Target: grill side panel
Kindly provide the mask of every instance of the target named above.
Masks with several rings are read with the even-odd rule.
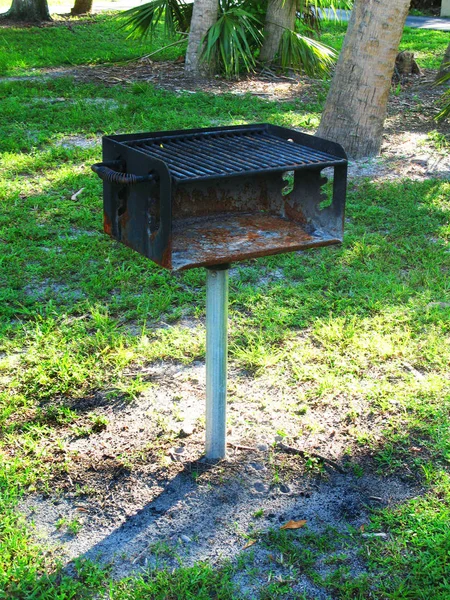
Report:
[[[309,228],[315,231],[317,235],[323,235],[330,236],[342,242],[344,231],[345,205],[347,177],[347,164],[334,167],[331,202],[326,206],[328,198],[322,191],[322,186],[326,184],[328,180],[322,173],[322,169],[295,172],[293,189],[286,200],[286,216],[295,220],[298,210],[301,209],[301,215],[305,218]]]
[[[165,164],[135,152],[108,138],[103,138],[103,158],[104,162],[119,160],[124,164],[124,172],[133,173],[137,175],[147,175],[152,172],[156,177],[151,182],[128,185],[107,182],[103,182],[104,218],[104,231],[112,237],[164,267],[171,268],[171,246],[172,212],[171,202],[172,194],[172,179]]]

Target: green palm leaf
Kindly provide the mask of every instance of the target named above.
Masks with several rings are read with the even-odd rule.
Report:
[[[255,50],[261,45],[262,39],[261,29],[262,25],[256,17],[239,6],[230,8],[221,14],[216,22],[209,30],[204,40],[204,48],[200,59],[224,73],[226,77],[237,76],[242,70],[251,71],[255,68]]]
[[[435,118],[439,122],[444,120],[450,116],[450,89],[446,89],[448,90],[444,91],[439,101],[443,104],[443,108],[441,110]],[[450,81],[450,71],[445,73],[436,81],[434,85],[437,86],[442,85],[449,81]],[[445,69],[450,68],[450,63],[447,63],[441,66]]]
[[[165,34],[171,37],[178,33],[188,31],[192,14],[192,4],[184,2],[186,0],[151,0],[153,1],[132,8],[121,13],[121,17],[125,17],[125,20],[120,27],[130,31],[129,37],[137,37],[144,38],[153,35],[156,27],[161,20],[163,21]]]
[[[278,58],[282,69],[294,69],[305,73],[310,76],[324,76],[328,74],[331,66],[334,64],[337,54],[334,49],[313,39],[291,30],[285,30],[281,39],[278,54]]]

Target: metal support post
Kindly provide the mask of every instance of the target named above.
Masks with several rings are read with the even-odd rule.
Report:
[[[206,459],[220,459],[226,457],[226,397],[227,375],[227,346],[228,294],[228,265],[214,267],[207,270],[206,297],[206,453]]]

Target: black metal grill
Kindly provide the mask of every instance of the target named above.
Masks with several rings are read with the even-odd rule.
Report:
[[[346,154],[338,144],[292,130],[267,124],[109,136],[103,138],[103,163],[94,165],[93,169],[104,181],[104,226],[107,233],[166,268],[177,269],[215,265],[255,257],[339,243],[342,239],[347,167]],[[328,166],[334,169],[331,204],[323,208],[323,187],[327,180],[321,173]],[[286,182],[283,178],[286,172],[295,173],[291,191],[286,194]]]
[[[302,146],[268,133],[265,128],[236,131],[232,129],[216,132],[163,136],[136,141],[128,141],[125,145],[165,162],[173,178],[179,182],[188,180],[195,181],[240,175],[250,175],[260,173],[297,170],[317,165],[323,167],[335,165],[346,160],[319,150]]]

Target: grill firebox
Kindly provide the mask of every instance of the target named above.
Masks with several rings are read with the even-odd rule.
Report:
[[[339,243],[342,239],[347,167],[345,151],[337,144],[288,129],[266,124],[257,125],[110,136],[103,138],[103,162],[92,167],[104,181],[104,226],[107,233],[164,267],[174,270],[216,265],[261,256]],[[322,174],[322,169],[334,167],[331,204],[323,207],[325,196],[321,187],[328,181]],[[292,189],[286,194],[286,172],[293,178]]]

